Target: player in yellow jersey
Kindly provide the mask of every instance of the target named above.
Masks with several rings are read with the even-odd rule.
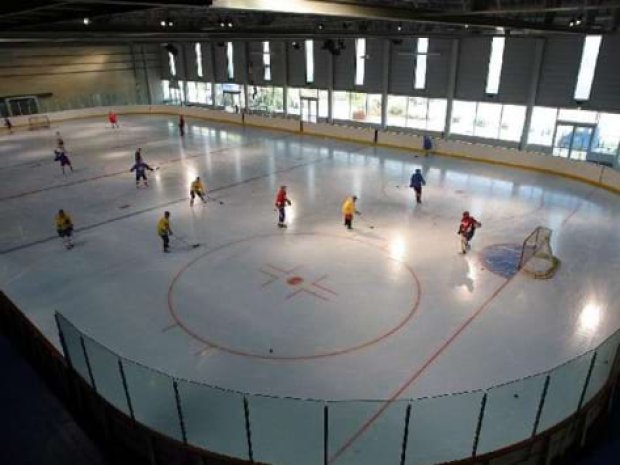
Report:
[[[163,217],[159,221],[157,227],[157,231],[163,242],[163,252],[169,253],[169,243],[170,241],[169,236],[173,235],[170,224],[170,211],[165,211]]]
[[[68,250],[74,247],[72,240],[73,224],[69,215],[61,208],[55,218],[57,232],[59,236],[63,239],[63,243]]]
[[[347,198],[344,202],[342,206],[342,213],[344,217],[344,224],[348,229],[352,229],[353,218],[355,214],[360,214],[360,212],[356,210],[356,206],[357,196],[352,196]]]
[[[197,196],[201,199],[203,203],[206,203],[205,194],[205,189],[200,177],[196,177],[196,179],[191,183],[190,190],[190,195],[191,199],[190,202],[190,206],[193,206],[195,197]]]

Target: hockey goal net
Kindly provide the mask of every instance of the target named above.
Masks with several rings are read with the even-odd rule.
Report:
[[[519,261],[519,269],[532,277],[540,279],[548,279],[554,276],[561,261],[553,255],[550,241],[552,233],[551,229],[545,227],[539,226],[524,240]]]
[[[29,130],[33,130],[44,129],[50,128],[51,125],[48,116],[44,115],[39,115],[35,116],[28,117]]]

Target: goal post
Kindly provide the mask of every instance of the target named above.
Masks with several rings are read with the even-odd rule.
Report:
[[[51,127],[50,121],[47,115],[35,115],[37,116],[32,116],[28,118],[28,122],[29,130],[47,129]]]
[[[551,242],[552,229],[540,226],[527,236],[523,243],[519,260],[518,269],[535,278],[540,279],[547,279],[552,277],[555,273],[560,264],[560,260],[554,256],[551,246]]]

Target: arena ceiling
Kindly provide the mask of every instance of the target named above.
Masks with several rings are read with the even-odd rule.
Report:
[[[620,25],[620,0],[21,0],[17,2],[0,2],[0,40],[87,40],[91,39],[160,40],[164,38],[231,37],[247,38],[260,37],[346,36],[376,36],[389,37],[424,33],[429,35],[480,34],[550,34],[615,33]]]

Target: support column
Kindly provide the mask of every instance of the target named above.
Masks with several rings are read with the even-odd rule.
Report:
[[[187,85],[189,74],[189,68],[187,60],[187,54],[186,52],[187,48],[187,44],[183,43],[181,49],[182,61],[184,78],[183,82],[184,94],[184,98],[182,104],[187,106],[188,96],[188,83]]]
[[[331,52],[328,55],[329,59],[328,60],[328,122],[333,125],[333,102],[334,80],[334,58]]]
[[[384,131],[387,127],[387,111],[388,99],[389,85],[391,74],[391,39],[384,39],[383,55],[383,65],[382,88],[382,100],[381,123],[381,127]]]
[[[284,72],[283,95],[283,107],[284,115],[288,117],[288,85],[289,79],[288,60],[288,56],[289,50],[288,43],[285,39],[282,44],[283,44],[283,64],[285,72]]]
[[[212,40],[209,43],[210,55],[211,61],[211,65],[213,80],[211,88],[212,99],[212,106],[215,107],[216,105],[216,92],[215,88],[217,80],[216,66],[215,51],[215,46]]]
[[[449,76],[447,98],[446,121],[445,119],[444,138],[447,139],[450,135],[451,129],[450,125],[452,117],[453,104],[455,93],[458,68],[459,42],[459,39],[452,39],[451,56]]]
[[[149,81],[148,64],[146,58],[145,47],[144,43],[141,47],[141,51],[145,82],[146,92],[147,101],[148,105],[152,105],[152,99],[150,83]]]
[[[248,91],[249,79],[249,66],[250,68],[249,46],[248,42],[244,41],[243,44],[243,50],[245,63],[244,82],[244,110],[249,110],[249,104],[248,97],[249,95]]]
[[[545,39],[543,38],[536,39],[534,53],[534,62],[528,95],[526,113],[521,137],[519,145],[519,149],[522,150],[527,146],[527,138],[530,130],[532,114],[536,101],[542,66],[545,43]]]
[[[141,103],[141,87],[139,82],[138,71],[136,61],[136,54],[134,44],[130,43],[129,45],[131,58],[133,75],[136,100],[137,103]]]

